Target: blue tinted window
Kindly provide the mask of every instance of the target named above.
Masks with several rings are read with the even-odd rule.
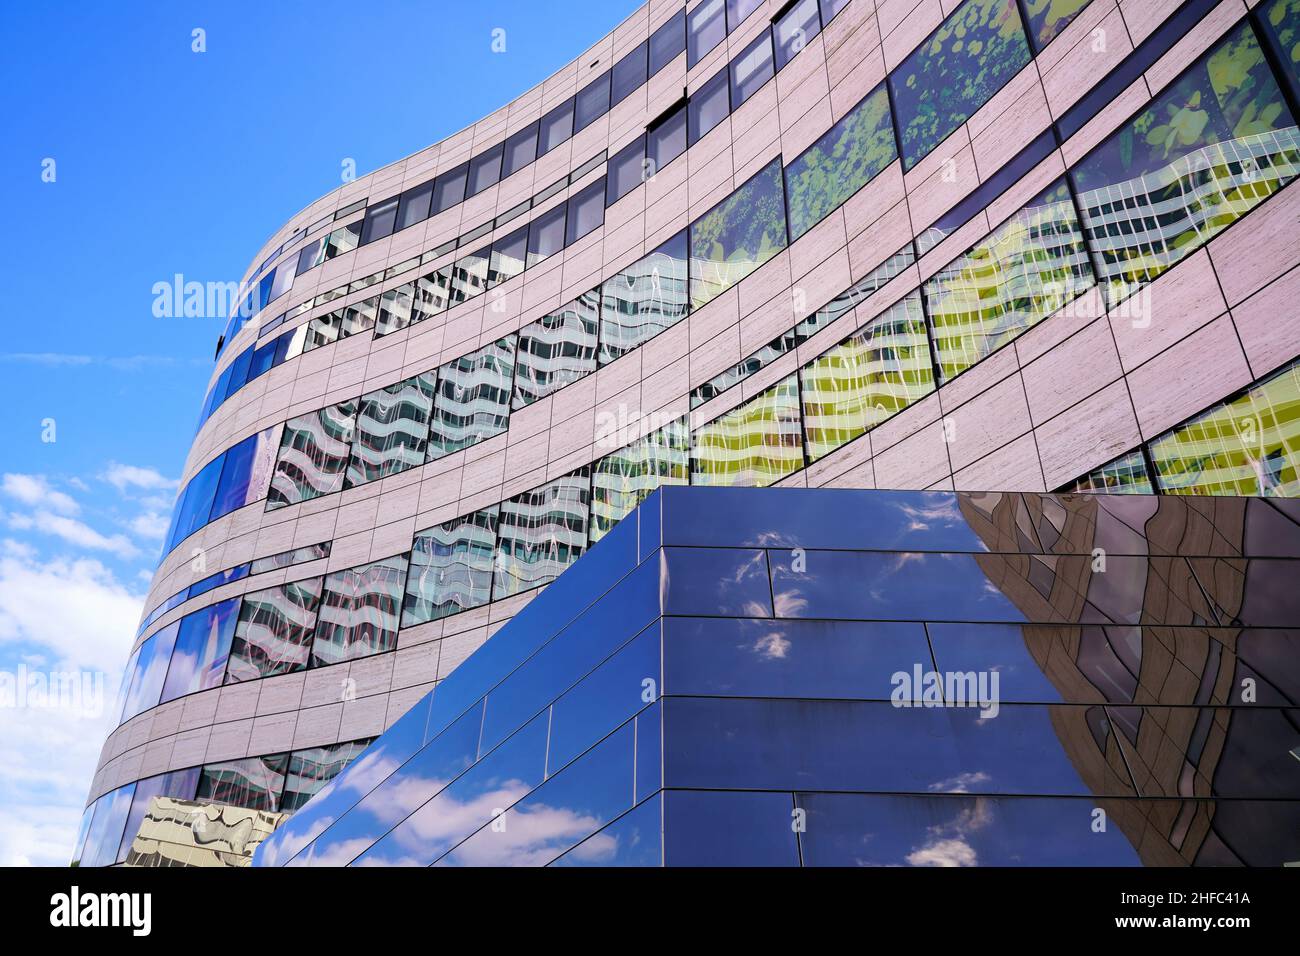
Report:
[[[535,218],[530,224],[526,266],[530,267],[562,249],[565,243],[565,230],[567,210],[567,203],[561,204]]]
[[[556,701],[552,707],[550,744],[547,763],[548,773],[554,773],[657,697],[660,680],[660,656],[659,627],[652,625],[644,631]]]
[[[685,10],[681,10],[652,34],[649,41],[649,72],[652,76],[675,59],[686,48],[686,37]]]
[[[467,191],[468,196],[472,196],[497,183],[500,177],[503,147],[499,144],[473,158],[470,163],[469,176]]]
[[[781,616],[894,620],[959,620],[1021,622],[1025,614],[998,589],[980,567],[975,556],[961,554],[883,553],[806,551],[806,570],[798,570],[795,561],[772,560],[773,598]],[[863,581],[873,582],[871,589],[860,586]]]
[[[247,504],[252,470],[259,444],[259,435],[253,435],[227,450],[221,475],[210,514],[210,520],[214,520]]]
[[[539,123],[534,123],[508,138],[505,143],[501,175],[503,179],[534,161],[537,153]]]
[[[1062,699],[1061,690],[1046,676],[1045,669],[1054,644],[1058,645],[1055,654],[1066,653],[1059,629],[999,624],[933,623],[928,626],[937,671],[945,672],[998,673],[1000,699],[1008,701],[1033,702],[1055,702]],[[1095,681],[1109,689],[1114,683],[1114,678],[1095,673]],[[1095,692],[1084,699],[1100,703],[1101,695]],[[1090,676],[1081,658],[1078,662],[1086,677]],[[1101,636],[1102,628],[1087,628]]]
[[[774,621],[721,618],[667,618],[664,623],[665,692],[673,695],[887,699],[891,696],[890,674],[911,670],[918,661],[930,670],[931,660],[924,627],[920,622],[897,623],[826,621]]]
[[[384,238],[392,233],[396,224],[399,201],[399,197],[393,197],[367,209],[361,236],[362,245]]]
[[[570,99],[544,116],[540,123],[537,153],[539,157],[545,154],[571,137],[573,130],[574,102]]]
[[[233,598],[182,617],[161,698],[165,702],[187,694],[218,686],[222,683],[236,623],[240,598]]]
[[[699,61],[725,38],[727,33],[724,0],[704,0],[687,14],[687,34],[688,68],[694,67]]]
[[[728,69],[724,67],[692,96],[688,103],[688,129],[689,141],[692,145],[730,115]]]
[[[797,795],[798,806],[806,811],[806,830],[800,836],[804,866],[1140,866],[1139,857],[1118,825],[1099,831],[1094,827],[1096,801],[1088,799],[1005,797],[919,796],[814,793]],[[1181,808],[1171,804],[1166,811],[1176,816]],[[1152,804],[1147,810],[1168,818]]]
[[[121,719],[124,721],[157,705],[159,701],[181,621],[176,621],[151,636],[140,646],[133,671],[123,677],[130,680]]]
[[[610,105],[610,74],[608,71],[578,92],[575,98],[574,115],[574,133],[580,132],[596,120],[607,113]]]
[[[648,52],[648,41],[633,49],[615,64],[612,71],[611,107],[618,104],[646,82],[647,78]]]
[[[662,865],[661,814],[661,797],[657,794],[651,799],[646,801],[573,848],[550,865],[557,866],[657,867]]]
[[[466,186],[469,164],[465,163],[455,168],[438,176],[435,181],[431,213],[435,214],[445,210],[462,201],[465,197]]]
[[[780,70],[818,34],[821,28],[817,0],[798,0],[800,1],[775,23],[773,28],[775,41],[776,59],[776,69]]]
[[[434,182],[430,181],[405,191],[400,198],[396,229],[401,230],[418,223],[428,218],[430,211]]]
[[[772,609],[766,554],[761,550],[702,548],[665,548],[663,552],[663,608],[665,614],[684,615],[729,615],[745,617],[771,617]]]
[[[647,172],[652,176],[683,152],[687,145],[687,105],[684,103],[670,114],[662,118],[653,126],[647,129],[647,158],[651,161]]]
[[[770,32],[765,31],[758,37],[730,63],[731,85],[731,108],[736,110],[774,75],[774,66],[771,36]]]
[[[551,777],[504,812],[500,829],[488,824],[438,862],[443,865],[481,866],[520,865],[545,865],[632,806],[633,764],[633,728],[629,723],[565,769]]]
[[[569,199],[567,219],[566,245],[572,244],[603,224],[605,189],[605,183],[603,177]]]
[[[606,206],[611,205],[643,182],[645,165],[646,141],[644,137],[639,137],[610,159],[607,172],[607,183]]]
[[[666,866],[799,866],[797,839],[792,824],[794,805],[790,793],[760,793],[665,791],[664,796],[664,857]]]
[[[206,465],[187,483],[177,516],[172,534],[169,538],[167,551],[172,549],[191,534],[206,524],[210,515],[225,456],[219,455]]]

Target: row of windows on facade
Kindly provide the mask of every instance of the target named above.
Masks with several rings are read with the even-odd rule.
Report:
[[[925,283],[920,290],[799,371],[805,395],[808,461],[822,457],[965,370],[1100,283],[1106,301],[1115,307],[1293,179],[1300,164],[1300,137],[1249,21],[1234,29],[1137,115],[1035,199]],[[861,124],[880,126],[889,104],[878,89],[782,173],[776,161],[664,247],[554,315],[433,372],[289,422],[267,502],[272,509],[408,468],[504,431],[511,411],[575,379],[655,335],[747,274],[782,247],[799,203],[789,203],[810,167],[827,167],[838,176],[820,191],[817,218],[824,218],[888,163],[884,156],[828,164],[821,157],[853,155]],[[805,459],[795,376],[704,429],[706,437],[694,442],[701,478],[765,484],[798,469]],[[1133,142],[1178,103],[1213,98],[1218,108],[1195,138],[1139,154]],[[168,550],[207,520],[228,512],[218,459],[197,476],[196,514],[189,514],[187,486]],[[715,430],[753,431],[743,423],[757,416],[775,422],[774,436],[752,449],[738,438],[733,465],[713,462],[708,434]],[[884,280],[878,269],[792,331],[806,335],[851,307]],[[1143,237],[1126,246],[1110,235],[1115,205],[1112,196],[1136,197],[1127,220]],[[251,461],[269,453],[250,446],[271,440],[267,431],[226,452]],[[881,266],[886,276],[900,267],[897,255]],[[1151,204],[1162,208],[1160,223],[1149,214]]]
[[[686,50],[691,68],[762,4],[758,0],[706,0],[688,14],[683,9],[646,40],[576,94],[532,124],[493,147],[441,175],[367,208],[364,218],[308,243],[295,258],[287,260],[255,281],[226,327],[222,343],[230,341],[243,323],[290,289],[296,276],[331,258],[415,225],[462,202],[530,164],[586,128],[646,83],[656,73]],[[741,55],[739,69],[747,88],[756,88],[772,76],[771,49],[775,42],[777,70],[798,53],[849,0],[800,0],[762,35],[768,46],[767,60],[761,63],[753,46]],[[670,158],[665,145],[661,165],[684,150],[684,112],[680,129],[683,141]],[[677,122],[669,119],[665,136],[675,145]]]
[[[383,296],[392,309],[380,321],[375,318],[381,307],[377,297],[317,319],[313,331],[286,337],[287,356],[374,327],[378,336],[418,321],[515,276],[602,223],[597,187],[591,187],[570,212],[567,242],[563,208],[552,210],[494,245]],[[784,65],[797,49],[781,56],[779,26],[759,36],[744,52],[611,160],[604,187],[606,207],[672,161],[734,111]],[[893,77],[889,94],[883,87],[794,163],[800,176],[788,189],[788,240],[797,239],[842,201],[844,188],[871,176],[899,155],[888,97],[893,96],[896,111],[901,94]],[[930,38],[931,55],[968,31],[1021,29],[1013,5],[999,13],[998,4],[967,1]],[[355,248],[367,238],[360,222],[336,231],[302,252],[297,272]],[[1049,3],[1027,11],[1027,22],[1038,50],[1069,23],[1082,7]],[[798,50],[820,30],[815,0],[802,0],[784,18],[805,31]],[[224,384],[219,380],[201,415],[200,423],[242,384],[238,367]],[[989,98],[1025,63],[1013,58],[1002,71],[993,71],[979,94]],[[985,101],[975,97],[966,111],[950,109],[954,125],[928,146],[927,152]],[[930,60],[923,57],[916,69],[925,74]],[[906,162],[909,135],[903,135],[903,155]],[[849,163],[850,169],[831,169],[834,162]],[[914,108],[928,109],[923,95]]]
[[[901,408],[918,397],[909,380],[875,374],[866,386],[835,390],[836,414],[826,422],[815,363],[689,437],[683,419],[585,468],[504,502],[427,529],[416,536],[409,554],[231,599],[190,614],[149,638],[132,658],[122,720],[167,700],[226,682],[258,678],[392,650],[400,627],[411,627],[516,594],[553,580],[657,487],[667,484],[767,485],[802,467],[819,437],[860,435],[867,414],[877,415],[884,396]],[[1120,490],[1190,494],[1300,495],[1300,360],[1249,387],[1240,397],[1217,405],[1152,442],[1149,451],[1159,477],[1158,488],[1091,476],[1068,490]],[[916,309],[914,297],[890,310],[899,316]],[[1099,472],[1111,477],[1121,465],[1114,462]],[[847,399],[856,411],[849,419],[841,413]],[[848,354],[855,363],[860,348],[850,342]]]
[[[900,75],[889,80],[902,132],[902,158],[909,169],[971,115],[1028,62],[1031,36],[1035,50],[1042,50],[1087,4],[1088,0],[1047,0],[1020,11],[1015,0],[966,0],[900,68]],[[608,206],[671,162],[751,97],[815,37],[848,0],[816,0],[800,0],[694,94],[649,125],[646,132],[611,159],[605,199]],[[488,186],[524,165],[546,141],[536,123],[482,156],[368,210],[366,218],[318,239],[300,252],[295,272],[286,261],[282,281],[268,275],[247,305],[259,309],[291,287],[293,277],[331,258],[424,220]],[[699,33],[701,57],[726,36],[725,23],[752,13],[753,6],[723,16],[722,0],[709,0],[692,11],[689,36]],[[957,101],[942,84],[930,84],[926,78],[941,67],[943,71],[969,70],[976,78]],[[615,90],[620,66],[645,61],[645,44],[613,68]],[[584,90],[597,103],[610,82],[608,74]],[[573,125],[574,108],[571,102],[550,114],[550,118]],[[683,31],[675,18],[655,35],[674,38]],[[692,42],[680,39],[670,46],[674,57]],[[794,239],[801,234],[800,223],[792,223]],[[237,329],[233,318],[226,339]]]
[[[73,850],[73,866],[108,866],[124,863],[153,797],[206,801],[272,812],[292,812],[301,807],[353,761],[375,738],[366,739],[276,754],[212,763],[144,778],[108,792],[85,808]]]
[[[788,552],[737,548],[666,548],[624,576],[569,624],[539,611],[496,652],[495,662],[469,676],[458,670],[377,740],[373,763],[402,770],[324,795],[265,843],[266,863],[429,865],[459,845],[456,862],[546,862],[662,787],[786,789],[797,779],[845,790],[1166,798],[1165,780],[1126,769],[1138,754],[1144,721],[1165,727],[1172,705],[1132,706],[1139,693],[1131,627],[1088,626],[1073,641],[1061,632],[1087,602],[1097,621],[1143,621],[1161,628],[1197,621],[1184,637],[1197,661],[1242,658],[1238,666],[1253,674],[1276,654],[1275,636],[1262,629],[1284,625],[1290,609],[1252,604],[1248,622],[1213,608],[1230,604],[1205,580],[1218,603],[1149,602],[1145,593],[1119,593],[1089,571],[1092,555],[1028,555],[1042,570],[1021,572],[1034,592],[1057,600],[1032,612],[988,582],[1008,556],[944,552],[812,551],[806,570],[792,567]],[[893,706],[894,674],[910,672],[918,660],[943,672],[1002,673],[997,721],[951,706],[921,712]],[[520,820],[544,807],[567,827],[543,847],[502,840],[499,857],[474,835],[490,818],[475,796],[510,779],[507,830],[546,836]],[[1293,736],[1286,710],[1213,698],[1187,747],[1187,766],[1197,768],[1207,729],[1230,703],[1243,733],[1283,741]],[[1197,771],[1197,793],[1236,799],[1297,798],[1300,792],[1266,774],[1231,775]],[[1074,747],[1093,742],[1098,757],[1124,750],[1117,768],[1098,758],[1086,779],[1062,746],[1062,722]],[[1256,559],[1247,573],[1265,593],[1293,573],[1290,559]],[[1041,662],[1071,655],[1083,680],[1060,682]],[[1142,574],[1151,560],[1144,554],[1120,558],[1126,575]],[[1244,636],[1238,626],[1211,637],[1203,623],[1259,627]],[[855,588],[861,580],[888,581],[888,588]],[[1187,562],[1174,578],[1197,579]],[[1285,767],[1285,747],[1278,746],[1274,767]],[[588,804],[609,796],[611,812]]]

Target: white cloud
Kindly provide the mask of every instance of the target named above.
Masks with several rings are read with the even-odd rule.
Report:
[[[154,469],[118,463],[110,462],[102,478],[116,487],[119,492],[125,494],[128,488],[134,487],[146,490],[167,489],[176,488],[177,482],[164,476]]]
[[[76,501],[66,494],[53,489],[44,475],[6,473],[0,480],[0,488],[7,495],[28,506],[46,508],[63,515],[76,515],[80,509]]]
[[[54,536],[78,547],[98,551],[106,551],[124,558],[132,558],[140,555],[140,550],[124,535],[104,535],[81,521],[46,511],[38,511],[29,515],[11,514],[8,519],[11,527],[17,530],[35,531]]]
[[[168,516],[155,512],[147,512],[136,517],[130,523],[131,531],[141,537],[153,540],[162,540],[169,526],[170,520]]]
[[[128,591],[103,564],[91,559],[40,561],[29,543],[0,540],[0,669],[13,675],[19,663],[61,672],[74,672],[94,681],[102,673],[101,696],[88,707],[63,703],[15,712],[21,732],[0,734],[0,835],[0,867],[25,864],[66,866],[101,746],[109,728],[111,706],[142,605],[142,596]]]

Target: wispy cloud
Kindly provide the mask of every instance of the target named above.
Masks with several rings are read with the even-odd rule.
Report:
[[[155,469],[114,462],[110,462],[102,476],[103,480],[113,485],[119,492],[125,494],[131,487],[146,490],[170,489],[176,487],[177,482],[164,476]]]
[[[29,353],[0,353],[0,362],[27,364],[48,368],[72,368],[92,366],[100,366],[119,371],[133,372],[148,368],[187,366],[204,364],[201,359],[185,359],[169,356],[145,355],[117,356],[107,356],[51,352]]]
[[[141,551],[124,535],[104,535],[83,522],[76,519],[42,510],[27,514],[11,513],[8,518],[8,525],[15,530],[34,531],[56,537],[72,545],[89,550],[110,552],[122,558],[135,558]]]
[[[80,507],[76,501],[68,495],[52,488],[47,476],[36,474],[6,473],[0,479],[0,489],[6,495],[30,507],[43,507],[60,514],[73,515],[79,513]]]

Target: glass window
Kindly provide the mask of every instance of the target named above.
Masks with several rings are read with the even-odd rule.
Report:
[[[692,308],[698,308],[748,275],[786,247],[786,223],[781,164],[779,156],[723,201],[690,225],[691,285]]]
[[[564,248],[567,203],[560,204],[535,218],[530,225],[527,255],[527,266],[530,267]]]
[[[124,683],[129,677],[130,681],[121,713],[121,723],[157,705],[160,699],[181,622],[176,621],[152,635],[140,647],[135,659],[134,667],[124,677]]]
[[[635,140],[609,160],[607,172],[607,183],[606,206],[611,205],[644,181],[645,173],[646,140],[643,135]]]
[[[433,190],[433,180],[424,183],[407,190],[401,195],[396,229],[400,230],[416,224],[428,218],[430,210]]]
[[[494,601],[530,589],[552,580],[581,556],[586,547],[590,486],[588,468],[585,468],[510,499],[501,505],[493,588]]]
[[[501,174],[503,179],[534,161],[537,153],[539,123],[535,122],[506,139]]]
[[[291,813],[303,806],[330,781],[340,773],[362,753],[371,740],[361,740],[294,751],[289,757],[284,793],[280,808],[281,812]]]
[[[508,427],[511,389],[515,360],[516,336],[511,335],[439,368],[436,395],[429,437],[428,460],[432,461],[504,431]]]
[[[686,420],[682,419],[666,426],[597,461],[593,466],[592,491],[591,540],[595,544],[660,485],[689,485],[690,463],[689,430]]]
[[[430,415],[432,410],[435,390],[435,373],[429,372],[361,396],[345,485],[352,487],[392,475],[424,463]]]
[[[728,32],[734,32],[750,14],[763,5],[764,0],[726,0]]]
[[[185,695],[218,686],[222,683],[237,619],[240,599],[232,598],[184,616],[181,621],[160,701],[164,703]]]
[[[469,164],[465,163],[439,175],[435,180],[432,204],[432,215],[444,211],[454,205],[463,201],[465,195]]]
[[[464,256],[455,262],[452,268],[452,281],[450,293],[450,305],[453,306],[470,299],[485,291],[490,258],[490,247],[485,247],[475,252]]]
[[[487,278],[488,289],[492,287],[520,275],[524,270],[529,227],[524,226],[514,232],[496,240],[492,248]]]
[[[688,68],[692,68],[727,36],[724,0],[703,0],[687,13],[687,34]]]
[[[342,490],[354,432],[357,400],[350,400],[289,420],[285,426],[278,458],[269,488],[267,511]]]
[[[782,617],[869,620],[946,620],[1021,623],[1025,615],[1005,594],[991,585],[980,555],[908,552],[808,551],[804,571],[795,570],[794,562],[774,560],[771,565],[775,606]],[[872,588],[853,587],[855,581],[873,581]]]
[[[571,137],[573,129],[574,101],[569,99],[546,115],[540,121],[538,148],[538,157],[544,155]]]
[[[410,324],[413,307],[415,283],[410,282],[381,294],[375,326],[377,337],[400,330]]]
[[[191,478],[176,506],[173,528],[168,538],[168,552],[191,534],[206,525],[211,511],[224,461],[224,455],[218,455]]]
[[[205,765],[201,771],[196,797],[200,801],[206,801],[271,812],[279,812],[289,757],[287,752]]]
[[[405,554],[333,573],[325,579],[311,651],[311,666],[316,667],[364,657],[391,650],[395,647],[408,561]]]
[[[1300,96],[1300,0],[1275,0],[1263,8],[1259,21],[1262,25],[1265,39],[1272,47],[1283,72],[1284,79],[1296,96]]]
[[[914,663],[931,661],[925,626],[918,622],[802,621],[773,621],[754,618],[671,618],[664,620],[664,690],[679,696],[865,699],[889,700],[894,687],[887,677],[898,672],[911,673]],[[789,552],[772,552],[770,560],[789,560]]]
[[[1300,362],[1295,362],[1260,382],[1235,399],[1217,405],[1151,442],[1150,450],[1161,492],[1179,494],[1300,497]]]
[[[801,51],[820,33],[821,25],[817,0],[799,0],[790,10],[774,23],[773,30],[775,45],[776,69],[780,70],[797,54]]]
[[[566,246],[572,244],[603,224],[605,187],[604,178],[588,186],[568,200]]]
[[[1024,0],[1024,7],[1027,18],[1028,32],[1036,50],[1041,52],[1092,0]]]
[[[414,540],[401,625],[406,628],[488,603],[490,596],[499,507],[495,505],[418,533]]]
[[[839,448],[935,389],[930,352],[919,296],[913,293],[801,369],[803,411],[809,459],[814,461]]]
[[[550,866],[657,867],[662,865],[661,796],[655,795],[552,862]]]
[[[730,63],[732,110],[737,109],[774,75],[774,64],[770,31],[765,31],[759,36],[738,56]]]
[[[579,132],[608,112],[610,103],[610,72],[607,71],[576,94],[574,108],[574,133]]]
[[[97,867],[110,866],[116,861],[130,809],[136,784],[132,783],[105,794],[96,801],[92,822],[89,828],[79,865],[85,867]]]
[[[376,325],[380,298],[379,294],[356,302],[343,308],[339,334],[340,339],[372,329]]]
[[[562,309],[525,326],[520,330],[512,402],[514,410],[522,408],[595,370],[599,306],[599,290],[592,290]]]
[[[329,556],[331,552],[332,542],[325,542],[294,549],[254,560],[251,564],[251,573],[255,575],[315,560]]]
[[[452,270],[450,266],[427,274],[416,281],[412,311],[412,324],[422,321],[435,315],[447,308],[450,296]]]
[[[649,40],[649,74],[653,76],[672,61],[686,49],[686,39],[685,10],[681,10],[669,20],[654,31]]]
[[[384,238],[392,233],[396,224],[399,201],[399,197],[392,198],[367,208],[361,236],[362,245]]]
[[[631,807],[635,749],[631,724],[618,730],[558,774],[553,763],[548,765],[551,774],[499,815],[499,822],[487,823],[438,862],[443,865],[472,866],[545,865]]]
[[[814,867],[849,866],[1141,866],[1141,859],[1119,825],[1097,831],[1089,825],[1097,801],[1063,797],[946,796],[843,793],[799,793],[796,800],[806,814],[806,828],[800,837],[803,865]],[[1150,813],[1178,815],[1185,805],[1148,801]],[[1116,809],[1121,801],[1111,798],[1105,805]],[[1124,812],[1139,812],[1135,805]]]
[[[729,95],[729,71],[725,67],[713,77],[691,96],[688,102],[688,131],[689,143],[693,144],[716,126],[730,114]]]
[[[1029,62],[1030,53],[1015,0],[967,0],[892,72],[889,78],[902,140],[901,149],[905,169],[910,169],[971,116]]]
[[[213,521],[241,507],[248,503],[250,482],[254,464],[262,435],[252,435],[225,451],[221,476],[215,493],[209,520]]]
[[[648,63],[648,41],[636,47],[615,64],[612,71],[611,107],[616,106],[643,85],[648,79],[647,67]]]
[[[318,316],[307,323],[302,349],[304,353],[332,344],[338,340],[344,313],[342,309],[333,312]]]
[[[789,164],[785,170],[791,237],[796,240],[842,204],[859,189],[895,160],[896,152],[887,92],[883,84],[864,99],[803,153]]]
[[[799,865],[797,837],[791,824],[794,807],[790,792],[669,791],[664,794],[664,858],[666,866],[758,866],[787,867]]]
[[[1136,116],[1070,170],[1098,276],[1112,305],[1187,256],[1294,178],[1300,135],[1249,23],[1242,23],[1202,57]]]
[[[657,172],[682,153],[687,148],[687,103],[683,103],[670,113],[656,121],[654,125],[647,128],[647,178],[653,177]]]
[[[653,680],[655,688],[661,687],[659,626],[653,623],[556,700],[552,707],[547,769],[552,773],[563,767],[645,707],[646,679]],[[626,795],[630,799],[632,795],[630,787]],[[630,732],[631,724],[624,728]]]
[[[608,364],[683,319],[688,311],[686,231],[683,231],[647,256],[605,281],[601,289],[600,365]]]
[[[1142,452],[1138,450],[1129,453],[1087,474],[1060,491],[1068,493],[1145,494],[1154,494],[1155,490],[1150,478]]]
[[[802,424],[800,417],[797,376],[792,375],[734,410],[698,429],[694,436],[692,468],[693,484],[708,485],[762,486],[769,485],[804,467]]]
[[[695,547],[665,547],[662,551],[660,601],[664,615],[718,615],[726,617],[759,617],[770,620],[773,610],[766,552],[760,549]]]
[[[467,192],[468,196],[473,196],[495,184],[499,181],[500,177],[503,149],[499,144],[473,157],[470,162]]]
[[[235,629],[225,683],[233,683],[305,669],[308,663],[309,647],[321,596],[322,578],[316,577],[244,595]]]
[[[1063,180],[1051,185],[989,235],[926,282],[923,289],[933,332],[934,349],[942,381],[948,381],[1056,311],[1095,284],[1072,198]]]

